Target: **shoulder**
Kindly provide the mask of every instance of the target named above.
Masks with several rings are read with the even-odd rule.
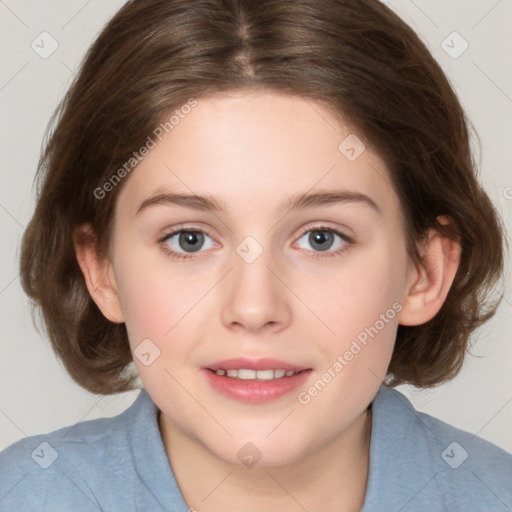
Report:
[[[390,485],[403,490],[405,498],[411,499],[411,510],[423,510],[420,504],[437,502],[440,510],[470,510],[480,503],[488,511],[512,510],[512,455],[495,445],[475,435],[457,428],[427,414],[417,411],[406,397],[396,390],[382,386],[374,400],[374,418],[372,429],[372,448],[374,459],[374,483],[381,486]],[[384,476],[375,477],[377,472],[389,474]]]
[[[133,405],[121,414],[112,418],[104,418],[81,422],[49,433],[27,437],[16,442],[0,452],[0,509],[8,511],[35,510],[51,510],[50,502],[52,494],[61,496],[68,503],[80,503],[78,510],[98,510],[95,499],[86,482],[97,481],[112,482],[119,473],[119,468],[128,465],[131,458],[129,436],[129,426],[141,399],[140,393]]]

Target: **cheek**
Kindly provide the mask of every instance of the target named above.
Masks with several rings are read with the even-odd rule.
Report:
[[[150,260],[142,254],[139,258],[133,254],[129,261],[119,262],[117,275],[119,279],[118,285],[120,294],[120,299],[131,344],[134,345],[147,338],[155,342],[159,347],[163,346],[165,339],[172,335],[174,330],[179,329],[180,320],[191,306],[194,299],[197,303],[197,295],[186,274],[176,266],[172,267],[162,256]]]
[[[186,278],[165,271],[156,265],[150,265],[146,263],[137,272],[133,269],[125,273],[121,290],[123,310],[134,362],[138,373],[145,386],[156,399],[165,390],[173,389],[176,394],[179,390],[173,379],[172,374],[181,381],[180,370],[190,358],[191,343],[187,342],[190,338],[190,321],[194,321],[193,301],[197,302],[197,293],[185,284]]]
[[[405,253],[395,251],[389,243],[380,245],[380,250],[361,251],[348,260],[346,266],[341,266],[337,274],[314,280],[311,276],[303,283],[303,289],[308,301],[319,318],[318,327],[324,334],[316,338],[326,359],[331,365],[342,355],[343,373],[355,377],[368,378],[370,369],[380,377],[384,376],[393,350],[401,305],[404,276],[403,269],[406,261]]]
[[[180,381],[191,376],[185,374],[189,369],[194,357],[197,341],[204,338],[205,306],[211,299],[204,295],[215,285],[214,275],[204,273],[192,272],[184,265],[168,262],[165,256],[153,257],[145,253],[138,257],[134,253],[126,266],[119,265],[119,288],[124,315],[134,362],[138,372],[146,387],[156,390],[173,388],[178,392],[173,376]],[[148,365],[148,356],[142,355],[150,353]]]
[[[342,263],[338,269],[322,275],[308,275],[300,277],[301,287],[308,302],[314,311],[319,313],[323,321],[335,331],[337,335],[355,334],[353,330],[347,331],[352,326],[356,328],[364,327],[375,322],[397,301],[401,299],[401,294],[404,283],[404,274],[402,270],[405,264],[405,258],[401,255],[392,253],[384,247],[382,250],[362,251],[347,259],[347,264]],[[339,330],[342,326],[344,334]]]

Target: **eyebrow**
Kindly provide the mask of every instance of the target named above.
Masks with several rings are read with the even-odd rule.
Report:
[[[330,206],[341,203],[362,203],[370,207],[381,215],[382,213],[378,205],[367,195],[357,192],[345,190],[328,190],[311,193],[304,193],[292,196],[279,205],[278,210],[284,213],[302,209],[326,206]],[[142,202],[138,208],[135,215],[137,215],[150,207],[158,205],[179,206],[200,211],[207,211],[222,212],[226,210],[226,203],[210,195],[202,195],[178,193],[158,193],[149,197]]]

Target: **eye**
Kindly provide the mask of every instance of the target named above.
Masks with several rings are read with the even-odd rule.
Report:
[[[194,258],[193,254],[200,251],[204,247],[206,237],[212,242],[206,245],[206,249],[212,248],[214,244],[210,236],[202,230],[194,229],[184,229],[180,227],[169,233],[159,240],[165,252],[178,259]]]
[[[171,257],[178,260],[184,260],[194,258],[195,253],[201,252],[201,249],[210,249],[218,245],[212,239],[207,233],[200,229],[190,228],[186,228],[183,226],[179,226],[172,231],[166,234],[158,241],[164,251]],[[304,230],[297,243],[304,239],[313,248],[307,250],[312,253],[312,257],[316,258],[331,257],[336,257],[348,249],[354,242],[352,238],[336,229],[325,226],[315,226],[315,227]],[[208,239],[210,242],[204,245]]]
[[[297,243],[304,239],[311,246],[314,253],[312,257],[334,257],[347,250],[348,248],[353,242],[352,238],[331,227],[323,226],[314,226],[316,227],[306,229]],[[339,238],[338,242],[336,244],[336,238]]]

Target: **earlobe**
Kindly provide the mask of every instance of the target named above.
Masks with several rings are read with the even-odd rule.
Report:
[[[398,319],[401,325],[414,326],[424,324],[433,318],[441,308],[447,296],[456,274],[460,262],[461,248],[459,241],[452,240],[435,230],[431,230],[422,248],[422,263],[410,270],[410,285],[403,303],[403,307]],[[439,222],[444,225],[451,222],[445,217],[438,217]]]
[[[120,323],[124,322],[124,318],[120,303],[119,296],[112,265],[108,258],[98,256],[91,226],[87,224],[78,227],[75,232],[74,241],[75,253],[89,292],[92,298],[100,310],[107,319],[115,323]]]

